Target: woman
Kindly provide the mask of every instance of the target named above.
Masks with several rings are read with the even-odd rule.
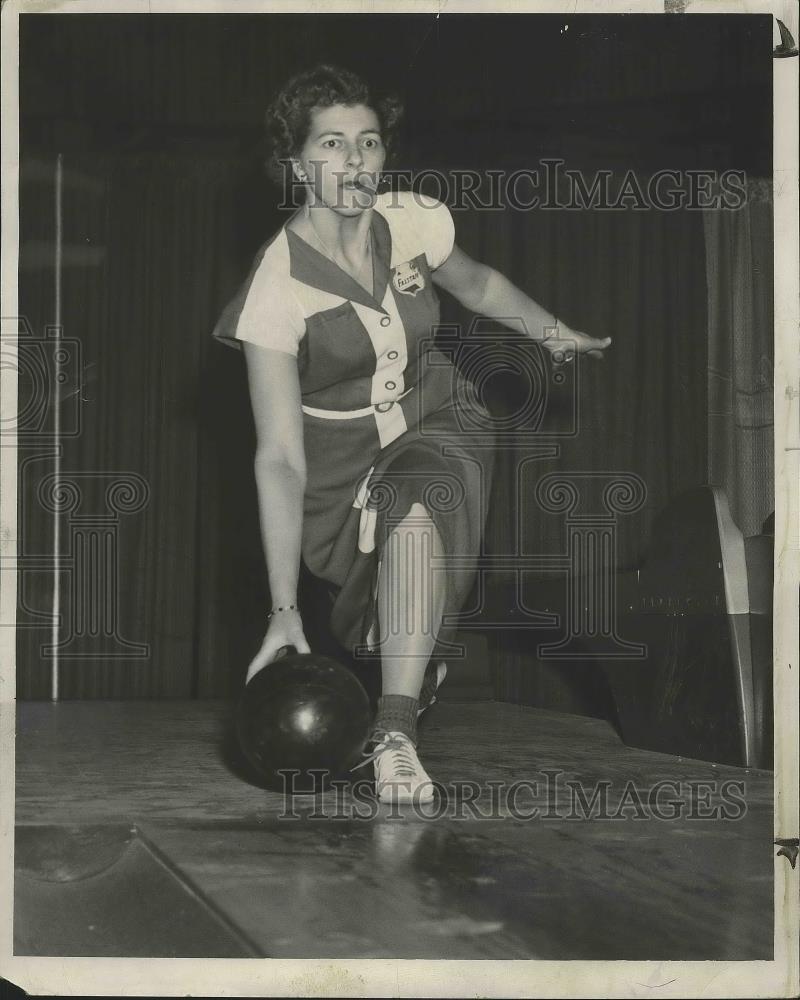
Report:
[[[471,311],[495,318],[520,317],[530,335],[550,351],[601,352],[610,344],[567,328],[495,270],[468,257],[455,243],[452,219],[444,203],[409,192],[381,193],[381,174],[400,111],[394,100],[377,101],[361,78],[335,67],[321,66],[291,79],[274,101],[267,115],[275,172],[290,162],[295,181],[305,189],[305,203],[260,251],[247,280],[218,323],[213,336],[244,350],[257,437],[255,467],[262,535],[273,605],[262,647],[249,666],[247,680],[270,663],[281,646],[309,650],[296,600],[300,559],[330,590],[332,632],[347,649],[380,653],[382,691],[369,747],[380,800],[430,800],[434,788],[416,753],[416,721],[443,675],[441,667],[428,674],[427,697],[419,704],[426,669],[446,653],[454,628],[446,622],[462,605],[474,577],[493,461],[486,433],[492,424],[472,385],[431,338],[440,313],[433,284],[445,289]],[[465,429],[479,429],[481,447],[472,447]]]

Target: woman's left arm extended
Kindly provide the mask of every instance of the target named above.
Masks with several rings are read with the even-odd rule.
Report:
[[[488,266],[471,258],[455,245],[448,258],[432,275],[434,283],[450,293],[467,308],[476,313],[502,321],[521,320],[529,337],[539,342],[551,352],[562,351],[568,356],[574,351],[602,358],[603,352],[611,343],[611,338],[598,339],[570,328],[534,301],[499,272]]]

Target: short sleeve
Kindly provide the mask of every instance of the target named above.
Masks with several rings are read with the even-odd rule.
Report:
[[[423,237],[426,256],[429,268],[435,270],[448,259],[453,249],[455,238],[454,223],[449,208],[443,203],[432,197],[414,193],[413,197],[417,208],[418,223]]]
[[[424,252],[430,269],[434,270],[443,264],[451,254],[455,239],[454,223],[449,209],[445,204],[430,196],[411,191],[392,192],[385,196],[387,204],[383,210],[392,227],[402,238],[405,245],[417,248],[417,252]]]
[[[291,278],[288,271],[288,247],[285,262],[277,241],[260,252],[247,279],[233,300],[227,305],[213,331],[213,338],[241,350],[243,341],[297,356],[300,342],[305,332],[305,320],[291,288]]]

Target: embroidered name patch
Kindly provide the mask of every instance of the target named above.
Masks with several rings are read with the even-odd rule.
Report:
[[[425,288],[425,280],[418,267],[412,260],[398,265],[394,268],[393,279],[393,286],[399,292],[414,296]]]

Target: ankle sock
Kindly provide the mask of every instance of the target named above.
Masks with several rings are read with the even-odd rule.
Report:
[[[372,730],[399,731],[408,736],[416,746],[417,734],[417,719],[419,704],[418,699],[406,696],[389,694],[382,696],[378,699],[377,711]]]

